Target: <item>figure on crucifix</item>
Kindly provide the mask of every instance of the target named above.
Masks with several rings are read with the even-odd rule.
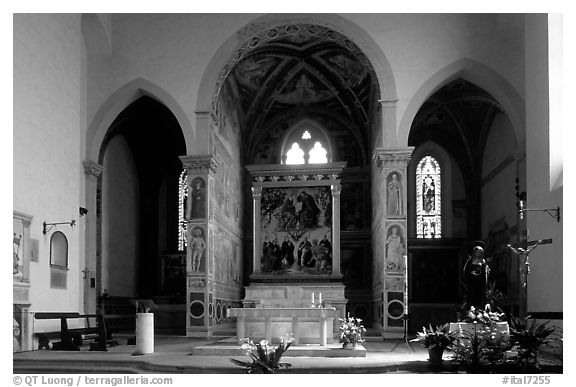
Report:
[[[529,256],[530,252],[536,248],[540,244],[544,241],[539,240],[526,249],[519,247],[515,248],[508,244],[507,247],[517,256],[521,259],[519,269],[523,287],[527,287],[528,274],[530,273],[530,269]]]

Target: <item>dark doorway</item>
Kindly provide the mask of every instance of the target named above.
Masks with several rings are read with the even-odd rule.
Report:
[[[429,324],[438,325],[451,321],[456,321],[456,316],[462,296],[461,286],[462,274],[462,261],[461,257],[462,245],[459,240],[442,240],[438,241],[420,240],[409,241],[408,280],[409,293],[408,298],[410,319],[409,326],[409,331],[416,331]]]

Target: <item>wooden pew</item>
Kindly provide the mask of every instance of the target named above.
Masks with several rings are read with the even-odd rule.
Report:
[[[92,339],[96,342],[90,343],[90,351],[107,351],[107,346],[113,346],[118,345],[118,342],[112,339],[106,328],[105,317],[100,314],[92,314],[82,315],[76,312],[36,312],[34,315],[35,319],[60,319],[60,332],[41,332],[34,334],[38,337],[39,343],[38,349],[49,349],[49,343],[50,339],[60,338],[60,342],[54,342],[51,349],[55,350],[78,351],[83,340],[88,339]],[[79,319],[84,317],[87,323],[87,327],[69,329],[67,319]],[[96,327],[90,326],[89,318],[96,318]]]

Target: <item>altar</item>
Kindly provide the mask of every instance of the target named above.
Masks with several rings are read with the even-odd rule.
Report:
[[[239,342],[248,337],[252,339],[265,338],[272,342],[287,334],[293,334],[297,344],[317,343],[323,346],[332,342],[338,331],[339,323],[338,319],[346,316],[346,299],[340,264],[340,206],[341,174],[346,162],[334,163],[295,165],[252,165],[246,167],[252,178],[252,272],[250,276],[250,285],[245,288],[245,296],[242,302],[244,308],[230,308],[227,312],[228,317],[235,318]]]
[[[263,337],[271,343],[279,340],[278,338],[291,333],[294,339],[294,345],[300,344],[317,343],[321,346],[325,346],[333,341],[332,332],[333,319],[339,316],[338,311],[333,307],[303,308],[279,307],[266,308],[260,307],[258,308],[231,308],[227,310],[228,317],[236,317],[237,337],[239,345],[243,343],[244,339],[250,336]],[[251,326],[253,335],[247,335],[247,325]]]

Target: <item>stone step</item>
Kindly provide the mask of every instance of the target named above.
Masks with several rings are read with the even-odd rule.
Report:
[[[366,357],[366,350],[363,346],[359,346],[355,349],[344,349],[340,343],[336,343],[323,346],[316,344],[292,345],[283,356],[290,357]],[[245,356],[245,353],[237,343],[235,336],[216,342],[194,348],[191,354],[203,356]],[[272,348],[276,348],[278,345],[271,345]]]

